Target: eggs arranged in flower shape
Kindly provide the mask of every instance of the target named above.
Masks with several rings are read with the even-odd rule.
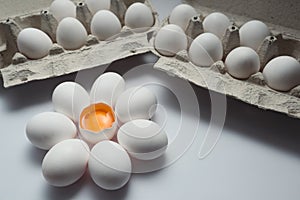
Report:
[[[107,190],[116,190],[125,186],[131,177],[132,169],[131,157],[142,160],[153,160],[163,155],[167,149],[168,143],[168,138],[166,133],[159,125],[149,119],[155,114],[157,101],[155,94],[147,88],[143,87],[126,88],[124,78],[117,73],[109,72],[101,75],[96,79],[91,89],[90,96],[82,86],[74,82],[64,82],[58,85],[54,90],[52,97],[54,108],[56,112],[47,112],[36,115],[29,121],[26,127],[26,133],[29,140],[36,147],[47,150],[50,149],[45,156],[42,163],[42,170],[45,180],[51,185],[58,187],[64,187],[73,184],[82,177],[86,170],[89,170],[91,176],[96,185]],[[118,132],[118,143],[111,141]]]

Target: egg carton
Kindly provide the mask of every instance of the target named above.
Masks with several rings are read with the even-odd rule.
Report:
[[[149,44],[149,40],[152,36],[152,30],[159,26],[157,18],[157,14],[148,0],[116,0],[112,2],[111,9],[118,17],[123,27],[117,38],[106,41],[99,41],[95,36],[89,35],[85,45],[81,48],[77,50],[66,50],[55,43],[56,39],[56,30],[58,23],[47,8],[39,12],[13,17],[0,22],[0,71],[2,76],[4,87],[10,87],[26,83],[32,81],[46,79],[51,77],[55,77],[99,66],[108,64],[116,60],[122,59],[130,56],[142,54],[150,51],[152,47]],[[28,59],[18,51],[16,42],[18,34],[22,29],[28,27],[37,28],[47,33],[54,43],[49,55],[41,59],[33,60]],[[141,33],[136,33],[132,31],[124,25],[124,15],[127,8],[134,2],[141,2],[146,4],[152,9],[155,22],[152,28],[145,32]],[[84,26],[89,34],[90,32],[90,22],[93,16],[84,2],[77,2],[76,7],[76,12],[77,18]]]
[[[300,119],[300,85],[287,92],[280,92],[272,89],[267,86],[265,81],[261,72],[254,74],[246,80],[235,79],[227,73],[226,67],[223,61],[219,61],[208,67],[200,67],[196,66],[190,62],[186,51],[181,51],[174,57],[168,57],[160,56],[160,58],[155,64],[153,68],[164,71],[170,75],[179,77],[193,83],[198,86],[214,91],[266,110],[270,110],[285,114],[292,117]],[[233,25],[229,26],[222,40],[224,51],[224,59],[231,50],[239,46],[239,27],[246,22],[254,18],[265,20],[271,31],[272,35],[266,38],[260,46],[257,52],[260,58],[261,66],[265,66],[268,61],[277,56],[282,55],[290,55],[300,61],[300,27],[299,20],[297,21],[298,14],[294,13],[296,19],[285,18],[290,19],[293,26],[288,27],[276,24],[276,19],[270,18],[264,12],[265,7],[255,7],[261,11],[260,16],[255,15],[254,7],[246,11],[245,6],[240,7],[239,4],[243,4],[240,0],[222,1],[205,1],[187,0],[186,3],[194,7],[200,15],[195,17],[190,20],[186,33],[189,38],[193,39],[203,32],[202,20],[209,14],[216,11],[224,13],[233,21]],[[220,8],[229,8],[236,13],[229,13]],[[273,9],[269,0],[263,3],[270,6],[269,10]],[[281,3],[274,6],[275,10],[285,8],[280,8]],[[279,13],[283,17],[289,13]],[[211,7],[202,6],[202,2],[206,5],[210,5]],[[241,17],[241,13],[246,14]],[[168,23],[167,19],[164,23]],[[236,10],[233,8],[240,8]]]

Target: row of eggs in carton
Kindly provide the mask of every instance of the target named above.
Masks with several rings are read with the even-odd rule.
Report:
[[[102,41],[111,39],[115,37],[121,32],[122,24],[120,20],[116,14],[109,10],[110,8],[110,1],[105,0],[101,1],[86,0],[86,4],[89,9],[89,12],[93,15],[89,25],[91,30],[87,30],[85,26],[76,18],[76,6],[71,0],[54,0],[50,6],[49,11],[58,22],[55,41],[66,50],[73,50],[80,49],[84,44],[85,46],[88,36],[88,31],[99,40]],[[53,42],[47,34],[36,28],[26,28],[21,30],[17,38],[17,44],[19,52],[23,54],[30,59],[40,59],[48,55],[50,50],[53,46]],[[144,3],[137,2],[130,5],[127,9],[124,18],[125,26],[137,32],[142,32],[147,30],[154,24],[155,20],[151,9]]]
[[[155,49],[163,56],[174,56],[179,52],[187,49],[189,61],[193,64],[200,67],[208,67],[212,65],[216,62],[224,59],[225,69],[232,77],[243,80],[247,79],[252,75],[258,72],[262,72],[265,82],[271,88],[280,91],[288,91],[300,84],[300,64],[298,60],[292,56],[286,55],[273,56],[265,66],[262,65],[258,52],[266,39],[273,38],[272,34],[267,25],[258,20],[249,21],[242,25],[239,30],[230,20],[227,16],[219,12],[215,12],[208,15],[203,20],[192,6],[185,4],[181,4],[174,8],[171,13],[168,20],[168,24],[162,27],[158,32],[155,39],[154,44]],[[225,56],[224,47],[222,42],[225,36],[226,32],[229,28],[239,32],[239,45],[234,48]],[[200,33],[193,38],[189,38],[187,33],[192,21],[200,21],[202,27],[193,27],[204,30],[195,30]]]

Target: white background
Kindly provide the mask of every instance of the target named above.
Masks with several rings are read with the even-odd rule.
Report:
[[[196,199],[215,200],[225,199],[236,200],[256,200],[265,199],[280,200],[284,199],[299,200],[300,196],[300,121],[281,114],[265,111],[259,109],[231,99],[227,100],[227,113],[225,125],[220,139],[212,153],[203,160],[199,160],[197,156],[202,141],[210,121],[210,106],[209,93],[203,89],[194,87],[198,97],[200,116],[184,113],[182,117],[186,119],[185,129],[182,134],[188,134],[195,131],[195,124],[200,120],[196,139],[192,145],[179,160],[172,165],[162,170],[153,173],[133,175],[128,185],[119,191],[109,192],[95,186],[87,173],[78,183],[66,188],[55,188],[47,185],[41,174],[41,163],[45,152],[32,147],[26,138],[25,131],[26,122],[34,115],[41,112],[52,110],[51,99],[51,94],[56,85],[62,81],[75,79],[76,74],[42,81],[34,82],[24,85],[7,89],[0,87],[0,125],[1,129],[0,150],[0,200],[12,200],[23,199],[38,200],[83,199],[87,200],[100,199],[141,200],[160,200],[169,199],[176,200],[187,199],[192,200]],[[160,72],[148,68],[148,73],[135,77],[125,75],[130,86],[140,84],[142,80],[150,80],[167,85],[177,83],[187,84],[183,81],[171,78]],[[171,96],[160,94],[159,100],[169,114],[167,119],[169,124],[166,128],[168,133],[172,135],[172,128],[171,123],[175,123],[182,114],[178,112],[178,102],[166,100]],[[125,62],[117,62],[108,69],[125,73],[129,68],[144,62],[153,62],[156,58],[148,55],[147,57],[130,59]],[[176,1],[153,1],[156,8],[164,17],[178,2]],[[97,73],[91,73],[96,76],[102,69],[98,69]],[[86,77],[91,81],[96,77]]]

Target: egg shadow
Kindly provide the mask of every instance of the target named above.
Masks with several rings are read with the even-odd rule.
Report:
[[[129,181],[125,186],[117,190],[109,191],[110,190],[105,190],[101,188],[95,184],[90,176],[89,172],[87,172],[88,176],[87,180],[86,185],[88,189],[89,194],[92,199],[105,199],[110,200],[108,199],[118,200],[122,200],[126,198],[130,185],[130,179]]]
[[[31,145],[28,145],[28,147],[26,151],[27,156],[25,157],[28,157],[32,163],[36,165],[37,166],[41,166],[42,162],[43,159],[47,152],[46,150],[42,150],[35,147]]]
[[[261,109],[253,105],[250,105],[230,97],[226,98],[227,103],[225,123],[223,129],[225,129],[232,133],[237,134],[284,152],[287,152],[295,156],[300,158],[300,136],[299,132],[300,128],[300,120],[293,118],[281,113]],[[210,93],[214,93],[214,98],[224,98],[224,95],[202,88],[192,84],[193,87],[198,99],[201,116],[200,120],[207,122],[208,124],[211,123],[211,106]]]
[[[46,200],[62,200],[71,199],[78,194],[81,190],[87,183],[89,179],[89,175],[87,171],[86,171],[84,175],[76,182],[73,184],[69,186],[63,187],[56,187],[46,184],[44,190],[45,190],[44,194],[45,193]]]

